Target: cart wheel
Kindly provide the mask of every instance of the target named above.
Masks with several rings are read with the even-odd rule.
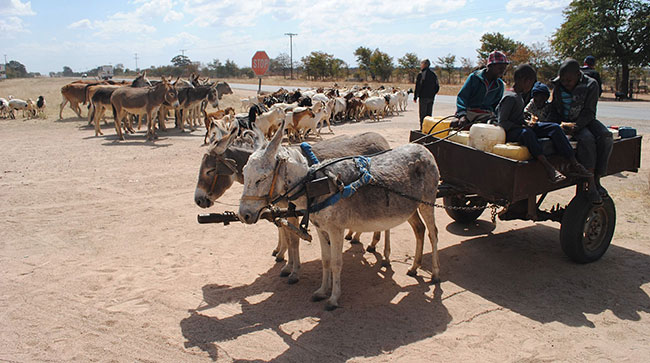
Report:
[[[475,210],[462,210],[445,208],[446,213],[457,222],[462,223],[469,223],[475,221],[483,212],[487,204],[486,200],[480,197],[476,196],[469,197],[461,195],[454,195],[450,196],[444,196],[443,201],[445,207],[479,207]]]
[[[572,200],[567,207],[562,218],[560,234],[560,240],[562,248],[565,254],[575,262],[580,263],[587,263],[599,260],[609,247],[614,232],[616,221],[616,213],[613,200],[609,197],[604,197],[602,205],[594,206],[589,200],[586,193],[579,193]]]

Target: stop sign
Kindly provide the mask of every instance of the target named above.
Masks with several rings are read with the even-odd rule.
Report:
[[[252,59],[252,68],[255,74],[261,76],[265,74],[268,69],[270,64],[270,60],[268,56],[265,51],[257,51]]]

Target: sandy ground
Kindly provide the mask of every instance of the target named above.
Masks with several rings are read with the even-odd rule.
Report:
[[[63,121],[56,120],[59,81],[0,83],[0,94],[35,98],[43,92],[50,105],[47,120],[0,120],[0,232],[0,361],[17,362],[48,361],[156,362],[233,361],[337,362],[342,361],[618,361],[646,362],[650,354],[650,245],[648,167],[644,164],[639,172],[609,177],[604,181],[617,205],[617,227],[611,247],[600,261],[586,265],[572,264],[560,249],[558,223],[500,222],[493,227],[486,211],[474,225],[455,224],[442,210],[437,210],[442,284],[429,286],[430,248],[426,242],[424,264],[417,279],[405,275],[414,254],[414,239],[407,223],[392,232],[392,269],[381,268],[377,255],[365,252],[362,245],[344,245],[342,309],[324,312],[324,302],[312,303],[309,296],[320,284],[321,268],[319,243],[301,243],[302,275],[297,285],[288,285],[270,254],[276,243],[276,229],[269,223],[247,226],[198,225],[193,195],[200,161],[204,151],[202,130],[181,134],[173,129],[154,143],[145,141],[144,130],[122,142],[117,141],[112,123],[103,127],[105,137],[94,137],[93,129],[66,108]],[[417,126],[415,106],[411,101],[407,112],[383,121],[334,126],[335,135],[372,130],[384,134],[393,146],[408,143],[408,130]],[[211,211],[235,210],[242,188],[236,184]],[[569,201],[571,189],[556,193],[546,204]],[[650,145],[644,140],[643,159],[647,159]],[[244,91],[226,99],[233,105]],[[447,114],[452,110],[436,109],[435,114]],[[371,236],[367,234],[361,237],[366,246]]]

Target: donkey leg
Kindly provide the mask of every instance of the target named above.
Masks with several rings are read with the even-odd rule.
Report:
[[[275,249],[273,250],[272,255],[276,257],[275,260],[277,262],[281,262],[285,260],[284,255],[287,250],[287,242],[283,235],[284,232],[282,228],[278,228],[278,241]]]
[[[326,310],[333,310],[339,307],[338,300],[341,295],[341,274],[343,262],[342,260],[343,246],[343,230],[329,230],[328,234],[330,242],[331,258],[331,279],[332,293],[326,304]]]
[[[382,266],[385,267],[390,267],[390,255],[391,251],[390,242],[390,230],[386,230],[384,231],[385,235],[384,254],[382,262]]]
[[[290,284],[296,284],[299,280],[299,274],[301,266],[300,260],[299,247],[300,238],[293,233],[287,232],[287,241],[289,245],[289,262],[288,264],[291,268],[291,273],[289,274],[287,282]]]
[[[407,271],[407,275],[415,277],[417,274],[417,270],[421,265],[422,261],[423,247],[423,243],[425,231],[425,226],[422,221],[417,210],[409,217],[408,221],[412,228],[415,235],[416,241],[416,245],[415,256],[412,267]]]
[[[440,283],[440,271],[438,251],[437,247],[438,239],[438,231],[435,222],[434,207],[421,204],[419,208],[420,212],[428,230],[429,238],[431,243],[432,249],[432,278],[431,283]]]
[[[327,298],[327,294],[330,289],[332,281],[331,264],[331,256],[330,243],[328,235],[325,231],[318,230],[319,239],[321,247],[322,275],[322,282],[320,288],[312,294],[312,301],[319,301]]]
[[[285,227],[279,227],[278,232],[278,244],[282,252],[282,258],[279,260],[276,254],[276,262],[280,262],[284,261],[284,253],[288,250],[288,246],[289,242],[287,239],[289,233]],[[280,275],[281,277],[285,277],[289,275],[291,270],[290,261],[291,263],[291,251],[289,251],[286,263],[281,270]]]
[[[121,121],[124,116],[124,115],[121,111],[121,110],[116,112],[114,119],[114,124],[118,137],[120,140],[124,140],[124,137],[122,133]]]
[[[376,246],[378,243],[381,237],[381,232],[375,232],[374,231],[372,240],[370,244],[366,249],[366,251],[372,253],[376,252]]]
[[[353,234],[354,232],[352,230],[348,230],[348,233],[344,236],[345,240],[352,240]]]

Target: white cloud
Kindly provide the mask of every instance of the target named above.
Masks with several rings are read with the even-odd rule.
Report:
[[[35,15],[35,12],[31,8],[31,2],[26,2],[24,3],[19,0],[0,0],[0,16],[24,16]]]
[[[570,2],[570,0],[539,0],[535,1],[525,0],[510,0],[506,5],[506,11],[514,13],[558,13],[562,11]]]
[[[88,19],[83,19],[68,25],[67,28],[70,29],[85,28],[92,29],[92,24],[90,20]]]
[[[20,33],[28,31],[24,28],[22,19],[18,17],[11,16],[6,18],[0,18],[0,37],[5,38],[11,38],[13,33]]]
[[[183,13],[172,10],[170,10],[164,18],[163,21],[166,22],[173,22],[180,21],[182,18],[183,20],[184,15]]]

